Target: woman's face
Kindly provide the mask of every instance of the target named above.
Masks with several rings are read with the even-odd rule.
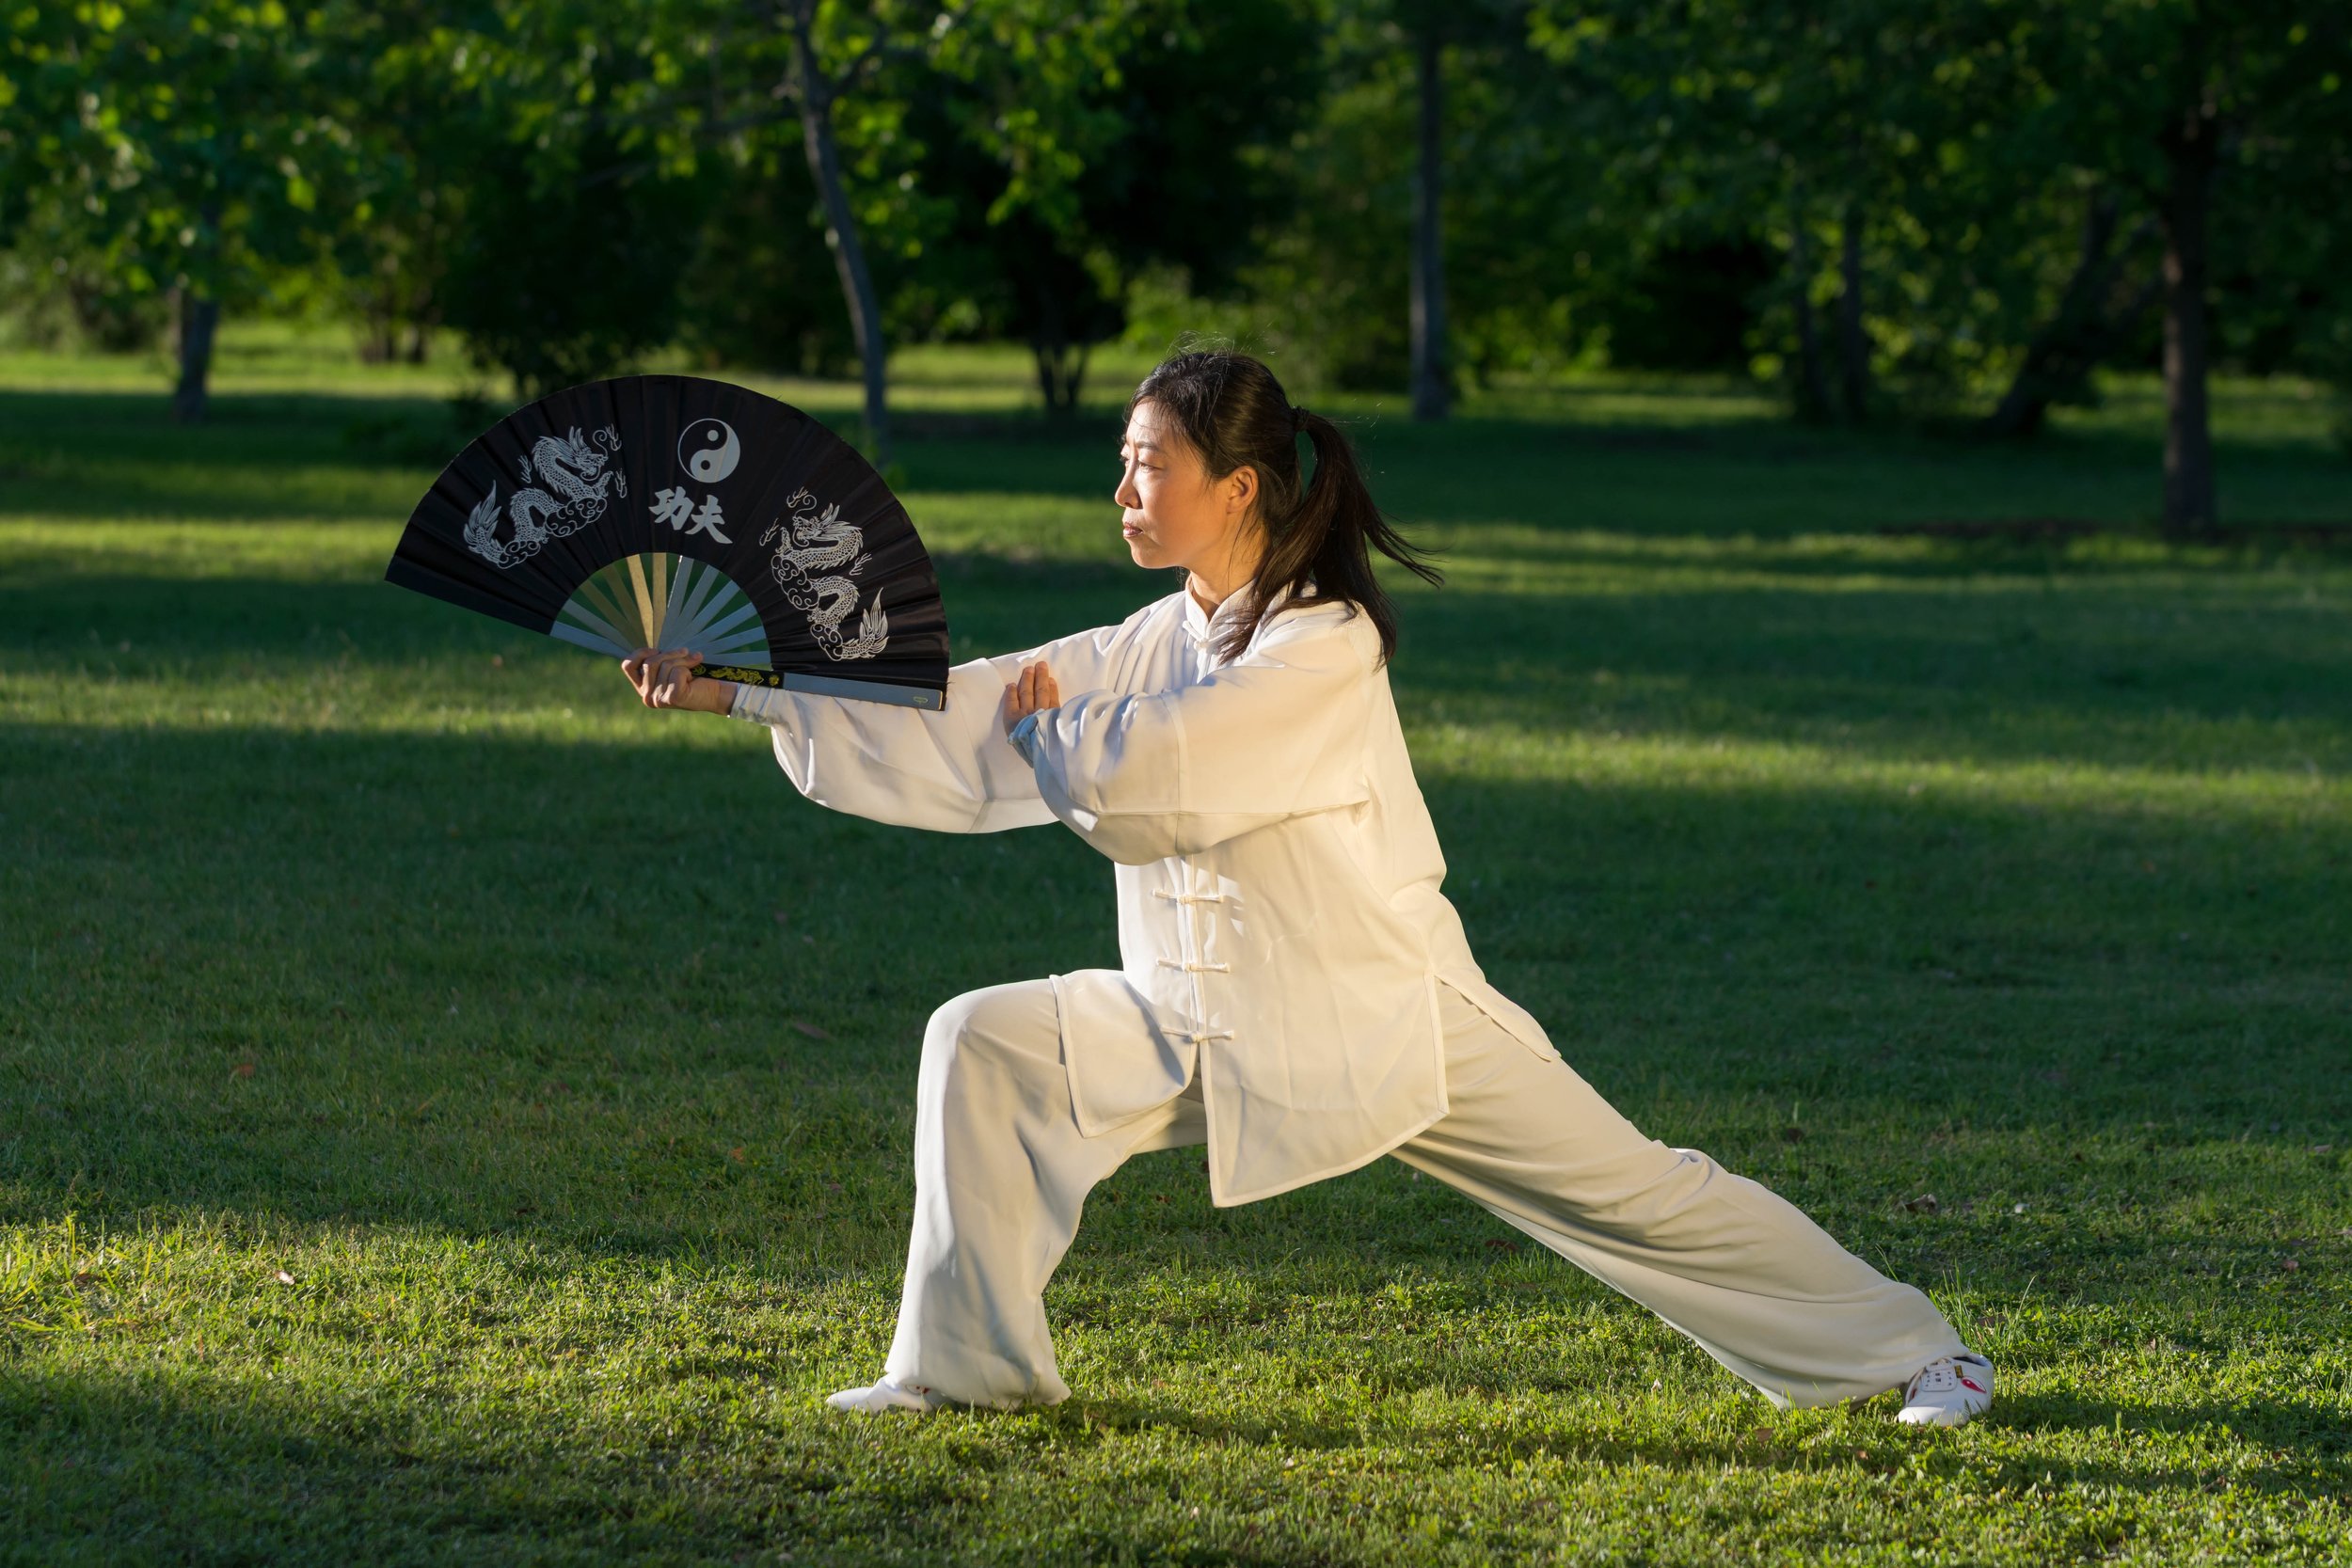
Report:
[[[1198,456],[1171,422],[1163,422],[1157,405],[1148,399],[1135,406],[1119,451],[1123,473],[1114,498],[1122,508],[1122,531],[1136,563],[1147,567],[1185,567],[1214,583],[1223,584],[1255,567],[1252,510],[1257,497],[1257,472],[1246,464],[1220,481],[1210,482]]]

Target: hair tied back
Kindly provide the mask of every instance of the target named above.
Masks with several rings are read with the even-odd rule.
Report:
[[[1147,401],[1155,406],[1159,420],[1197,454],[1206,478],[1221,481],[1246,465],[1255,469],[1261,493],[1255,521],[1264,539],[1250,578],[1258,601],[1255,610],[1239,615],[1218,641],[1221,657],[1238,657],[1274,606],[1277,592],[1311,585],[1327,599],[1343,599],[1369,615],[1379,632],[1379,660],[1385,662],[1396,649],[1395,611],[1372,568],[1371,552],[1376,549],[1435,587],[1445,578],[1383,515],[1365,483],[1360,459],[1343,425],[1293,402],[1262,359],[1228,347],[1184,347],[1155,365],[1126,403],[1126,419]],[[1311,450],[1300,448],[1296,437],[1312,429]]]

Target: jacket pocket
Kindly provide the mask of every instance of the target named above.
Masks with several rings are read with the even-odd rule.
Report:
[[[1183,1093],[1194,1071],[1197,1047],[1178,1044],[1182,1033],[1118,970],[1097,968],[1049,975],[1057,1008],[1062,1057],[1074,1117],[1082,1134],[1098,1136],[1150,1113]]]

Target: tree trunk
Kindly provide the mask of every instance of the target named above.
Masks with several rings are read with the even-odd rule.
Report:
[[[827,242],[833,252],[864,371],[866,428],[870,445],[869,461],[880,471],[892,460],[886,393],[886,350],[876,291],[845,189],[832,118],[830,91],[803,31],[795,37],[795,57],[801,84],[801,111],[805,156],[827,214]]]
[[[1058,418],[1070,412],[1073,404],[1068,389],[1069,380],[1067,370],[1068,348],[1066,344],[1052,344],[1041,338],[1033,337],[1030,343],[1034,366],[1044,406],[1049,417]]]
[[[181,367],[171,406],[172,421],[181,424],[203,423],[208,408],[208,376],[219,310],[218,300],[199,294],[193,285],[184,283],[178,289],[178,356]]]
[[[1858,198],[1848,198],[1841,220],[1840,292],[1837,314],[1843,413],[1847,422],[1857,425],[1867,421],[1869,398],[1869,345],[1864,323],[1862,233],[1861,203]]]
[[[1999,438],[2026,438],[2040,433],[2054,400],[2075,388],[2103,361],[2116,338],[2130,325],[2153,296],[2146,293],[2119,307],[2111,302],[2117,274],[2149,226],[2145,219],[2116,244],[2120,207],[2111,190],[2096,191],[2085,211],[2078,261],[2050,319],[2034,335],[2011,382],[1995,409],[1979,423],[1979,434]]]
[[[1038,324],[1030,336],[1030,348],[1048,416],[1058,419],[1075,411],[1078,375],[1082,372],[1084,351],[1081,347],[1077,369],[1071,366],[1073,345],[1066,328],[1059,294],[1049,289],[1038,296]]]
[[[1792,273],[1794,322],[1799,362],[1794,392],[1798,419],[1817,423],[1829,417],[1830,400],[1819,332],[1810,295],[1812,266],[1806,236],[1804,203],[1801,193],[1792,198],[1790,268]]]
[[[1440,209],[1442,40],[1434,28],[1423,29],[1417,40],[1420,99],[1418,171],[1416,181],[1410,309],[1412,415],[1416,421],[1441,420],[1448,416],[1451,391],[1447,372]]]
[[[1061,341],[1050,345],[1041,338],[1032,337],[1030,344],[1039,382],[1049,416],[1059,419],[1074,415],[1078,406],[1090,346]]]
[[[2215,140],[2217,128],[2209,107],[2198,102],[2184,110],[2163,136],[2169,178],[2163,204],[2164,369],[2167,423],[2164,461],[2162,527],[2166,536],[2176,540],[2209,539],[2219,531],[2208,406],[2209,350],[2207,310],[2209,198],[2217,160]]]

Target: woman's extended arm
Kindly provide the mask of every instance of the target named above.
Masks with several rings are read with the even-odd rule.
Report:
[[[770,727],[776,759],[796,788],[818,804],[881,821],[944,832],[991,832],[1048,823],[1056,818],[1040,795],[1032,770],[1005,736],[1005,694],[1024,665],[1042,658],[1059,674],[1094,686],[1107,685],[1118,626],[1075,633],[1027,650],[951,666],[944,708],[935,710],[788,689],[693,681],[685,701],[659,705],[701,706],[711,700],[691,689],[707,684],[730,686],[725,707],[707,708]]]
[[[1020,721],[1010,739],[1030,760],[1041,802],[1114,861],[1136,864],[1195,851],[1291,816],[1356,803],[1371,797],[1366,753],[1377,633],[1367,617],[1343,618],[1346,607],[1318,608],[1279,615],[1248,651],[1195,685],[1159,692],[1084,691]]]

